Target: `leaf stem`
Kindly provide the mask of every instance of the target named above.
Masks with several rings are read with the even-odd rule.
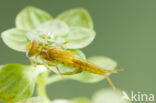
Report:
[[[38,77],[37,82],[37,95],[43,98],[43,103],[50,103],[50,98],[49,100],[48,96],[46,92],[46,78],[47,78],[49,73],[47,72],[44,73],[40,76]]]
[[[43,98],[43,103],[50,103],[50,101],[47,95],[46,90],[46,85],[38,85],[37,88],[37,95]]]

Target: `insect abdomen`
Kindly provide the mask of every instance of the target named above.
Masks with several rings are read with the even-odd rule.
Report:
[[[101,68],[96,65],[90,63],[84,60],[76,59],[78,58],[73,58],[73,65],[72,66],[79,69],[83,71],[87,71],[88,72],[97,74],[104,75],[106,74],[105,70]]]

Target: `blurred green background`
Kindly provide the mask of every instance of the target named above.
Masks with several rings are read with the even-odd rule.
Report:
[[[95,39],[92,44],[82,50],[86,55],[87,57],[101,55],[107,56],[112,58],[117,61],[119,65],[118,68],[122,68],[125,70],[117,74],[112,75],[111,78],[117,87],[127,91],[130,95],[130,91],[140,92],[145,93],[152,93],[156,95],[156,53],[156,16],[156,0],[0,0],[0,32],[10,28],[14,27],[15,16],[16,16],[18,12],[26,6],[34,6],[50,12],[54,17],[61,12],[73,8],[81,7],[85,8],[89,11],[94,22],[94,24],[97,35]],[[91,97],[94,92],[98,90],[103,88],[110,87],[107,81],[102,81],[98,83],[94,84],[85,84],[74,81],[69,80],[56,83],[48,87],[48,93],[51,99],[58,98],[73,98],[79,96],[86,96]],[[17,52],[9,48],[3,43],[2,39],[0,39],[0,64],[17,63],[26,64],[30,64],[24,53]]]

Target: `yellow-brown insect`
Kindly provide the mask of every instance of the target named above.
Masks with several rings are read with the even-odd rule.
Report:
[[[36,59],[39,55],[41,57],[43,61],[48,61],[48,63],[54,63],[51,61],[56,61],[60,63],[64,64],[68,66],[74,67],[82,71],[85,71],[96,74],[103,75],[105,76],[109,83],[112,87],[112,88],[116,88],[115,87],[108,76],[107,77],[107,73],[112,73],[116,72],[116,70],[108,71],[110,70],[105,70],[102,68],[94,64],[92,64],[84,60],[79,59],[74,56],[74,52],[58,49],[56,47],[50,46],[39,46],[38,42],[36,41],[32,41],[34,42],[30,42],[27,46],[26,51],[27,49],[27,56],[30,57],[35,56]],[[59,69],[56,65],[56,67],[59,72],[60,73]],[[49,67],[45,64],[47,68]]]

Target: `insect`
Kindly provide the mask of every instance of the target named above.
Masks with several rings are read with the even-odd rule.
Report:
[[[105,77],[108,81],[112,88],[115,89],[115,87],[111,80],[110,79],[107,75],[107,73],[115,73],[118,71],[114,70],[105,70],[102,68],[96,65],[80,59],[75,57],[74,54],[75,56],[74,52],[59,49],[53,46],[45,46],[45,42],[41,47],[38,42],[39,41],[35,41],[35,40],[29,43],[28,44],[26,48],[27,52],[27,56],[29,57],[33,57],[34,55],[35,59],[35,66],[37,63],[37,58],[39,55],[42,60],[45,66],[49,69],[48,64],[52,64],[56,66],[56,68],[61,75],[61,73],[59,69],[56,64],[53,63],[53,61],[57,61],[58,62],[66,65],[69,66],[73,67],[82,71],[86,71],[92,73],[101,75],[105,76]]]

